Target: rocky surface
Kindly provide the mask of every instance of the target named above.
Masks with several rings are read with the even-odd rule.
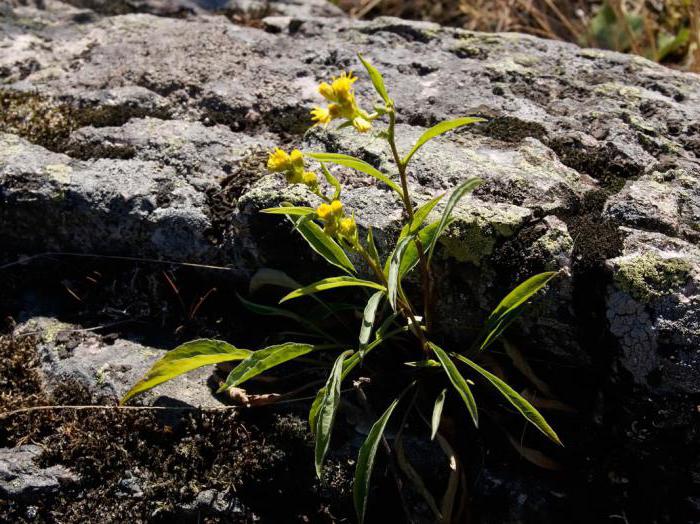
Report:
[[[12,499],[22,499],[31,501],[33,497],[57,492],[62,487],[78,481],[78,477],[67,468],[61,465],[56,465],[48,467],[42,467],[37,463],[44,451],[37,445],[24,445],[13,448],[0,448],[0,496]]]
[[[264,171],[265,151],[275,144],[355,154],[382,169],[390,159],[379,140],[329,128],[308,131],[308,110],[319,101],[314,85],[346,68],[358,69],[354,53],[362,50],[382,71],[401,113],[398,134],[405,150],[426,127],[451,116],[478,115],[489,122],[453,133],[424,147],[410,170],[410,183],[418,201],[424,201],[477,174],[487,182],[461,204],[439,251],[443,335],[457,344],[467,342],[480,321],[512,283],[542,269],[563,269],[562,275],[511,336],[545,362],[540,370],[564,399],[577,405],[590,438],[568,434],[579,467],[605,499],[600,512],[625,512],[662,523],[700,520],[700,481],[690,473],[700,461],[696,448],[700,359],[700,77],[667,69],[637,57],[586,49],[517,34],[481,34],[394,19],[353,22],[324,2],[272,2],[56,1],[3,3],[0,38],[0,233],[8,258],[48,251],[143,257],[230,266],[242,279],[258,266],[287,267],[302,280],[322,266],[290,236],[284,222],[256,212],[283,199],[309,201],[308,195]],[[346,200],[363,228],[374,227],[382,250],[388,249],[401,217],[398,203],[388,189],[347,169],[334,170],[347,186]],[[116,395],[143,363],[123,372],[111,366],[115,348],[139,356],[152,350],[122,339],[107,353],[87,338],[63,361],[50,343],[42,350],[56,375],[96,376],[107,366],[105,389]],[[375,96],[361,71],[358,91],[368,107]],[[655,490],[657,474],[670,488]]]

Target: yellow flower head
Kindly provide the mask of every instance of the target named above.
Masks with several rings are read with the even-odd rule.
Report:
[[[302,178],[304,184],[311,188],[317,187],[318,183],[318,178],[316,174],[312,172],[304,172]]]
[[[291,164],[295,171],[299,171],[303,172],[304,165],[304,161],[302,152],[297,149],[295,149],[290,153],[289,157]]]
[[[321,220],[325,221],[332,217],[332,209],[330,205],[323,203],[316,209],[316,214]]]
[[[341,234],[347,237],[352,237],[355,235],[357,227],[354,218],[350,217],[345,217],[340,220],[339,229]]]
[[[359,132],[363,133],[371,130],[372,126],[370,122],[361,116],[357,116],[352,120],[352,124],[355,129]]]
[[[312,121],[324,125],[329,124],[332,118],[329,109],[319,107],[315,107],[317,108],[312,109],[311,113],[312,117]]]
[[[333,200],[330,205],[331,212],[333,216],[337,217],[341,216],[343,211],[343,207],[342,203],[338,200]]]
[[[336,78],[334,78],[331,85],[335,99],[333,100],[342,103],[352,103],[354,100],[354,96],[352,88],[352,84],[358,79],[352,75],[352,72],[348,73],[342,72],[340,76]]]
[[[279,172],[287,170],[290,166],[290,156],[286,152],[279,148],[277,148],[269,155],[267,165],[268,169],[273,172]]]
[[[328,100],[332,102],[335,98],[335,95],[332,86],[327,83],[328,82],[324,82],[319,85],[318,90],[321,95]]]

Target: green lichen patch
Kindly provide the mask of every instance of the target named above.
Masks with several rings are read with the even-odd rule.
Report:
[[[654,253],[645,253],[637,256],[620,259],[614,279],[619,288],[642,302],[647,303],[670,292],[685,283],[692,269],[691,263],[680,257],[664,258]]]

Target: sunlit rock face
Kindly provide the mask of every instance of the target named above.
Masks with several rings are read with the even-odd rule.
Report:
[[[361,51],[381,70],[399,110],[398,145],[406,151],[427,126],[465,114],[485,117],[488,122],[453,132],[423,147],[409,170],[409,183],[417,203],[422,203],[477,175],[486,182],[457,206],[454,221],[438,247],[439,336],[454,346],[468,345],[487,314],[514,284],[542,270],[561,270],[560,275],[508,335],[564,400],[580,408],[581,440],[573,430],[569,440],[582,470],[612,494],[608,505],[615,514],[624,479],[634,479],[639,514],[658,510],[658,522],[678,521],[667,507],[698,509],[697,482],[689,474],[700,458],[687,447],[695,440],[700,366],[700,76],[676,72],[639,58],[516,34],[485,34],[395,19],[352,21],[326,2],[69,1],[5,3],[0,22],[0,233],[7,256],[63,251],[152,258],[231,266],[242,279],[261,266],[285,268],[302,282],[332,271],[291,235],[287,222],[257,212],[282,200],[317,203],[302,187],[290,188],[265,170],[266,154],[274,145],[352,154],[391,174],[391,156],[379,138],[331,127],[309,129],[309,110],[321,101],[315,85],[343,70],[356,70],[358,96],[369,108],[377,98],[354,55]],[[363,232],[372,227],[382,253],[389,252],[403,217],[394,193],[373,179],[344,168],[332,168],[345,187],[346,206],[353,210]],[[624,451],[619,462],[602,455],[601,441]],[[662,462],[663,466],[646,476],[642,464]]]

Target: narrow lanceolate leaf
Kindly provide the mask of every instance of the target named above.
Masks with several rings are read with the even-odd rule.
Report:
[[[558,436],[537,409],[502,380],[496,376],[462,355],[452,354],[455,358],[464,363],[480,374],[492,384],[522,415],[527,420],[537,427],[541,432],[557,444],[562,445]]]
[[[401,188],[393,181],[376,168],[366,162],[355,157],[343,154],[331,153],[316,153],[312,152],[303,154],[321,162],[329,162],[348,167],[364,173],[382,182],[399,194],[403,199],[403,194]]]
[[[331,335],[320,328],[312,321],[286,309],[260,304],[247,300],[238,294],[236,295],[244,307],[256,314],[267,316],[275,316],[287,318],[299,323],[308,329],[330,340],[335,340]]]
[[[426,248],[428,252],[428,261],[432,258],[433,252],[437,243],[437,240],[444,231],[448,224],[453,210],[456,205],[463,196],[470,192],[483,183],[482,179],[476,177],[468,180],[459,185],[452,193],[444,210],[435,235],[432,240],[431,244]]]
[[[358,52],[358,57],[367,71],[375,89],[387,106],[393,105],[393,102],[390,98],[386,89],[383,78],[380,72],[359,53]]]
[[[325,178],[328,183],[333,187],[335,191],[332,200],[337,200],[340,198],[342,191],[342,187],[340,183],[336,177],[332,175],[326,166],[325,163],[321,162],[321,168]]]
[[[152,366],[145,376],[128,391],[121,400],[121,405],[137,395],[147,391],[160,384],[185,373],[206,365],[210,365],[228,361],[243,360],[252,354],[251,350],[237,348],[223,341],[207,339],[201,339],[185,343],[168,352]]]
[[[317,476],[321,477],[323,463],[329,447],[332,430],[337,410],[341,396],[341,386],[343,365],[345,358],[352,352],[343,352],[336,360],[332,369],[329,377],[322,391],[322,395],[316,408],[316,413],[313,417],[315,427],[312,429],[315,436],[315,465]]]
[[[413,240],[407,247],[401,261],[399,274],[403,276],[413,269],[417,264],[420,259],[420,255],[417,243]],[[434,222],[421,229],[417,236],[420,240],[424,253],[427,248],[438,236],[440,223],[438,222]]]
[[[487,320],[480,336],[477,340],[482,340],[479,349],[483,350],[493,343],[517,317],[521,312],[529,299],[548,284],[550,280],[556,276],[558,272],[544,272],[531,277],[520,284],[505,297],[493,311]]]
[[[446,395],[447,390],[443,389],[436,399],[433,410],[432,414],[431,425],[431,440],[434,440],[439,428]]]
[[[461,374],[445,351],[433,343],[429,342],[431,348],[437,357],[446,373],[450,381],[465,403],[475,425],[478,427],[478,413],[475,400],[467,382]]]
[[[283,206],[279,207],[268,208],[261,210],[262,213],[271,214],[276,214],[294,216],[303,216],[315,214],[315,210],[311,207],[299,206]]]
[[[374,240],[372,228],[370,227],[367,234],[367,250],[370,256],[375,262],[377,264],[381,267],[381,260]]]
[[[360,331],[359,338],[360,351],[363,351],[369,341],[374,324],[378,307],[384,294],[384,291],[378,291],[370,297],[364,310],[362,324]]]
[[[254,292],[267,285],[269,285],[291,289],[295,289],[302,286],[298,282],[282,271],[269,268],[260,268],[252,277],[249,284],[249,293],[253,294]]]
[[[378,447],[388,421],[391,415],[398,403],[399,399],[395,399],[392,403],[378,420],[373,425],[365,441],[359,451],[356,468],[353,487],[353,497],[355,509],[358,517],[358,522],[361,524],[364,522],[369,491],[371,476]]]
[[[414,241],[414,237],[403,237],[397,244],[391,256],[387,281],[387,290],[388,300],[395,312],[397,308],[397,297],[401,284],[401,277],[400,270],[402,258],[409,243]]]
[[[413,219],[403,227],[399,235],[399,239],[414,234],[418,231],[429,214],[439,201],[443,198],[444,194],[441,194],[417,208],[414,213]]]
[[[348,276],[340,276],[338,277],[330,277],[293,291],[282,298],[280,303],[293,299],[308,295],[314,294],[318,292],[342,287],[357,286],[366,287],[386,291],[384,286],[375,282],[363,280]]]
[[[485,121],[485,119],[476,117],[464,117],[456,119],[442,122],[430,128],[423,133],[411,150],[404,158],[402,162],[404,165],[408,163],[411,158],[426,142],[451,130],[467,125]]]
[[[343,250],[331,237],[327,235],[319,225],[312,221],[304,221],[305,216],[294,220],[296,228],[314,251],[320,255],[331,264],[353,275],[356,271],[352,263]]]
[[[321,347],[308,344],[296,343],[291,342],[278,345],[271,346],[250,353],[248,357],[232,370],[224,383],[217,392],[221,392],[229,388],[237,386],[267,370],[306,354]]]

